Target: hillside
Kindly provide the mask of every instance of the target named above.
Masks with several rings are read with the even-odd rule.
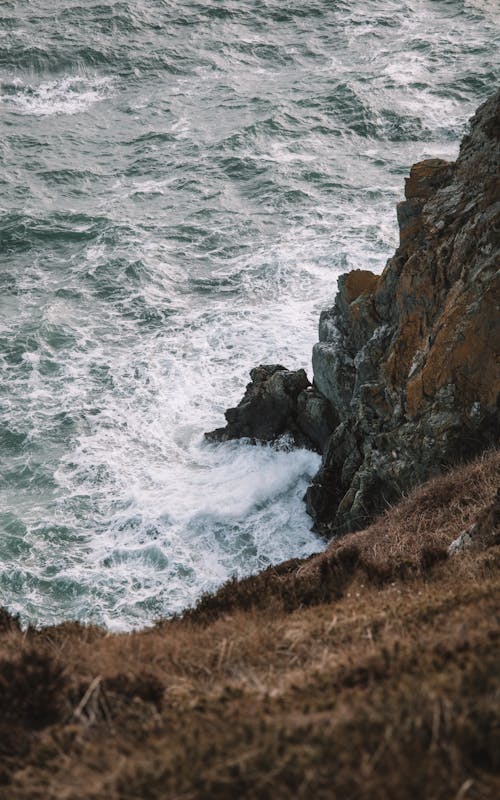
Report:
[[[365,530],[331,545],[325,554],[287,563],[240,583],[232,582],[180,618],[138,633],[118,635],[74,623],[23,632],[6,612],[0,619],[1,796],[13,800],[40,798],[74,800],[142,800],[162,798],[365,798],[370,800],[496,799],[500,792],[500,557],[498,504],[493,503],[500,480],[500,451],[492,451],[481,459],[427,482]],[[490,547],[447,556],[448,544],[479,518],[490,520]]]

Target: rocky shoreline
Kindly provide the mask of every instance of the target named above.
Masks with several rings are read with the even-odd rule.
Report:
[[[500,91],[478,111],[455,165],[433,160],[413,167],[399,212],[402,243],[380,277],[359,269],[341,277],[335,307],[322,313],[312,385],[303,370],[289,371],[280,365],[256,367],[240,405],[226,412],[227,426],[206,436],[216,443],[240,437],[321,451],[323,463],[306,496],[317,528],[333,538],[324,551],[304,559],[293,559],[242,580],[231,580],[176,618],[162,621],[149,629],[123,634],[70,622],[47,628],[23,630],[19,619],[0,607],[0,797],[9,800],[116,800],[182,798],[194,800],[296,800],[348,798],[363,800],[447,800],[451,797],[496,800],[500,795],[498,644],[500,640],[500,449],[494,449],[498,439],[500,103]],[[492,444],[490,452],[425,482],[406,494],[406,488]],[[370,525],[343,540],[337,535],[363,526],[363,522],[405,491],[406,496]]]
[[[285,441],[291,446],[312,448],[322,454],[322,464],[307,491],[305,500],[316,530],[329,538],[363,528],[373,517],[413,487],[453,464],[469,460],[488,447],[497,446],[500,436],[500,89],[475,113],[455,163],[432,158],[414,165],[406,182],[405,199],[396,207],[401,243],[380,276],[361,269],[340,276],[334,306],[321,312],[318,341],[313,350],[313,383],[302,370],[292,371],[280,365],[262,365],[251,370],[251,382],[237,407],[226,410],[227,426],[206,434],[208,441],[221,442],[240,437],[267,442]]]

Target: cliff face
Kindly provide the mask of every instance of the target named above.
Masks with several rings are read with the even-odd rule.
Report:
[[[341,277],[334,307],[321,313],[319,341],[313,352],[314,383],[335,409],[340,421],[325,450],[322,467],[307,494],[308,508],[319,528],[336,533],[361,527],[373,513],[400,495],[402,491],[461,458],[466,458],[499,439],[500,357],[500,91],[477,111],[455,164],[433,159],[413,165],[405,189],[406,199],[397,206],[401,243],[380,277],[364,271],[355,271]]]
[[[405,200],[397,206],[401,243],[380,277],[360,269],[341,276],[335,305],[321,314],[318,342],[313,349],[314,386],[302,384],[297,394],[287,394],[287,411],[278,427],[261,436],[257,421],[261,416],[263,397],[273,408],[281,402],[270,380],[299,388],[300,381],[282,367],[268,367],[252,376],[253,384],[238,408],[227,411],[228,427],[208,435],[217,441],[242,435],[270,440],[288,431],[299,445],[305,440],[323,453],[322,466],[306,493],[307,506],[317,529],[330,536],[363,527],[372,516],[407,490],[453,462],[470,457],[499,440],[500,421],[500,90],[477,111],[455,164],[432,158],[413,166],[405,188]]]

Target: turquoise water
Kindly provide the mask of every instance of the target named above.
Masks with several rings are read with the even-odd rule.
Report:
[[[497,87],[500,16],[497,1],[407,0],[280,2],[268,0],[149,2],[3,1],[0,13],[0,602],[36,624],[76,618],[126,630],[180,610],[233,574],[242,575],[291,556],[308,554],[322,547],[310,529],[301,498],[319,457],[303,450],[292,453],[243,444],[205,445],[201,433],[222,423],[223,410],[240,398],[250,367],[275,361],[309,370],[319,310],[332,301],[339,273],[358,266],[380,271],[397,242],[395,207],[411,162],[430,156],[454,158],[469,115]]]

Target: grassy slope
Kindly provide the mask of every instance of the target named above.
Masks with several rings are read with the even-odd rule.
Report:
[[[73,624],[23,633],[8,615],[0,616],[0,798],[106,799],[191,798],[340,798],[347,800],[496,798],[500,797],[500,545],[481,553],[445,558],[446,546],[491,500],[500,482],[500,451],[422,486],[368,529],[330,546],[326,553],[303,562],[293,561],[240,583],[230,583],[182,618],[132,635],[114,635]]]

